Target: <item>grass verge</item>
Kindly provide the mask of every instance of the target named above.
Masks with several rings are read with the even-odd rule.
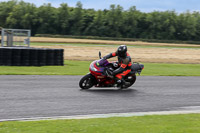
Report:
[[[77,61],[65,60],[65,65],[63,66],[52,66],[32,67],[25,67],[19,66],[21,67],[13,66],[0,66],[0,75],[84,75],[89,72],[89,63],[90,65],[91,61]],[[200,64],[173,64],[155,63],[144,63],[145,67],[145,68],[141,74],[141,75],[150,76],[150,75],[153,76],[200,76],[200,70],[199,72],[200,66]]]
[[[98,119],[85,119],[63,120],[47,120],[43,121],[15,122],[1,122],[0,125],[0,132],[3,133],[9,133],[7,132],[16,133],[200,133],[200,114],[186,114],[182,115],[162,115],[164,116],[159,115],[145,116],[123,117],[102,118]]]
[[[155,76],[200,76],[200,70],[199,72],[200,67],[200,64],[173,64],[157,63],[144,63],[145,67],[144,72],[143,70],[142,75],[145,75],[150,76],[148,75]]]

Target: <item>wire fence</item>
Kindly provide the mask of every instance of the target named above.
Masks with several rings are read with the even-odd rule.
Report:
[[[30,30],[18,29],[7,29],[1,28],[1,39],[0,37],[1,42],[1,46],[4,47],[20,47],[18,46],[25,47],[30,47],[30,38],[31,32]]]

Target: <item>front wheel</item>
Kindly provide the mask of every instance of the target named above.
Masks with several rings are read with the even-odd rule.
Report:
[[[94,86],[95,82],[95,79],[93,75],[92,74],[88,74],[83,77],[82,78],[79,83],[80,88],[83,89],[88,89]]]

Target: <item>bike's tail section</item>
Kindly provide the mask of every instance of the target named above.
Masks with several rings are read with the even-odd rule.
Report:
[[[131,71],[132,73],[136,73],[140,74],[144,68],[144,65],[142,64],[137,63],[133,63],[131,67]]]

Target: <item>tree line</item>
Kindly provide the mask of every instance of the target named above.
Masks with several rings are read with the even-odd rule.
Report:
[[[178,13],[174,10],[170,11],[155,11],[148,13],[142,12],[137,10],[135,6],[130,7],[128,10],[124,10],[120,5],[110,5],[109,9],[100,10],[88,9],[84,9],[82,3],[77,1],[76,7],[69,7],[67,3],[63,3],[57,8],[53,7],[50,3],[37,7],[36,5],[22,1],[12,0],[7,2],[0,2],[0,26],[2,27],[18,29],[31,29],[32,35],[39,34],[56,34],[67,35],[90,36],[109,37],[132,38],[154,39],[167,40],[193,40],[200,41],[200,13],[187,11],[183,13]]]

